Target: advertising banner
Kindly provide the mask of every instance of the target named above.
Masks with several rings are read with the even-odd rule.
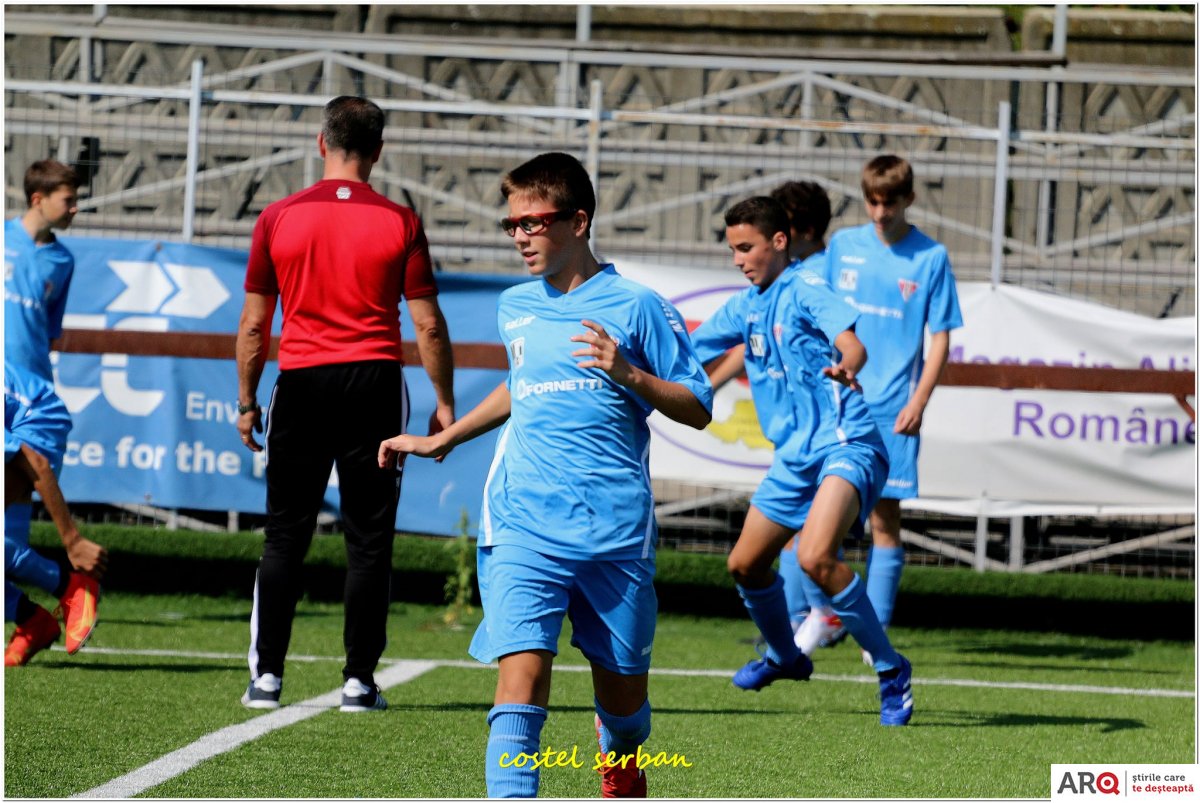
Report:
[[[1173,397],[1163,394],[1102,393],[947,387],[937,389],[926,412],[920,466],[922,496],[956,499],[1020,500],[1028,505],[1060,504],[1095,505],[1100,509],[1141,507],[1164,513],[1191,513],[1195,503],[1195,423]],[[959,291],[965,326],[951,334],[952,362],[1194,371],[1195,318],[1152,319],[1081,301],[1016,287],[960,282]]]
[[[956,387],[937,388],[925,413],[920,461],[920,498],[911,505],[963,514],[1026,515],[1070,509],[1077,513],[1134,512],[1188,513],[1195,508],[1195,424],[1170,395],[1065,392]],[[951,334],[951,361],[1194,371],[1195,318],[1154,320],[1080,301],[1015,287],[959,282],[958,287],[965,325]],[[651,420],[655,435],[650,456],[654,477],[749,489],[756,486],[771,461],[772,447],[761,434],[747,383],[732,381],[715,395],[713,423],[700,433],[656,414]],[[654,289],[676,305],[691,328],[699,324],[733,294],[747,286],[740,272],[687,269],[622,261],[617,271]]]
[[[921,457],[921,498],[912,505],[962,514],[1027,515],[1037,512],[1191,512],[1195,493],[1195,424],[1170,396],[941,387],[926,412]],[[236,433],[237,372],[233,360],[62,353],[55,355],[56,386],[75,419],[61,480],[69,500],[262,513],[265,508],[264,461],[243,447]],[[952,334],[952,361],[1192,370],[1195,351],[1195,319],[1152,320],[1078,301],[1006,286],[959,283],[965,326]],[[156,242],[63,237],[78,260],[65,325],[70,328],[234,334],[243,300],[244,251]],[[653,477],[750,491],[758,484],[771,461],[772,446],[761,434],[748,385],[742,380],[728,383],[715,397],[713,423],[701,433],[656,414],[651,417]],[[475,521],[496,436],[492,432],[455,450],[442,464],[411,458],[406,467],[397,527],[410,532],[456,533],[463,511]],[[746,283],[738,271],[694,270],[621,261],[617,271],[654,289],[675,305],[693,329]],[[498,343],[494,307],[499,293],[524,277],[439,275],[440,301],[455,343]],[[505,378],[503,370],[456,369],[456,406],[461,416]],[[433,405],[432,387],[419,365],[405,368],[412,401],[411,431],[424,434]],[[264,404],[277,377],[277,365],[269,361],[258,392]],[[336,512],[338,489],[336,472],[325,495],[325,509]],[[412,343],[412,328],[402,308],[403,336]]]
[[[74,420],[61,480],[70,501],[261,513],[265,511],[264,454],[247,451],[236,432],[237,377],[232,351],[228,360],[58,353],[54,356],[56,385]],[[65,327],[168,332],[235,333],[242,305],[246,252],[157,242],[64,237],[63,241],[76,257],[76,271],[69,297]],[[453,452],[443,464],[413,459],[406,467],[397,527],[418,532],[454,533],[464,509],[474,521],[495,439],[489,434]],[[494,311],[496,295],[514,280],[502,277],[439,276],[440,301],[456,341],[497,342]],[[502,371],[470,369],[455,371],[458,411],[467,412],[504,378]],[[411,400],[410,431],[424,434],[434,405],[431,384],[420,365],[405,367]],[[259,385],[259,400],[265,405],[278,374],[277,363],[269,361]],[[339,490],[335,472],[325,495],[324,508],[336,512]],[[412,343],[411,324],[401,309],[403,336]],[[276,314],[273,327],[278,336],[281,315]]]

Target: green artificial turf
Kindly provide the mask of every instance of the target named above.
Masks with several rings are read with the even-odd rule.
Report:
[[[653,674],[650,683],[655,728],[645,748],[692,764],[648,769],[651,797],[1048,797],[1051,763],[1189,763],[1195,760],[1194,699],[1078,691],[1078,687],[1192,691],[1195,674],[1193,646],[1182,642],[1148,642],[1011,631],[894,628],[893,640],[915,665],[916,716],[907,728],[880,728],[874,680],[851,643],[817,652],[815,678],[807,683],[781,682],[757,694],[735,689],[728,676],[753,654],[754,627],[747,620],[662,614],[655,644],[655,670],[718,671],[715,675]],[[237,703],[246,683],[249,599],[195,595],[143,595],[108,591],[101,601],[101,624],[87,647],[74,657],[55,649],[38,655],[28,666],[5,670],[5,797],[62,797],[85,792],[224,728],[262,716]],[[328,710],[218,755],[141,793],[149,797],[226,798],[483,797],[482,761],[496,670],[468,665],[435,668],[387,691],[389,711],[355,716]],[[570,646],[564,633],[542,746],[571,751],[586,766],[542,769],[542,797],[598,797],[590,679],[581,656]],[[293,705],[340,687],[342,606],[304,599],[298,611],[282,699]],[[386,660],[423,658],[463,662],[478,610],[457,629],[442,624],[443,607],[402,603],[392,605]],[[1058,690],[1004,687],[1014,683],[1066,687]],[[938,681],[966,681],[975,685],[940,685]]]

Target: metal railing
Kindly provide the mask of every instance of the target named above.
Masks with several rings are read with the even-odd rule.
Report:
[[[8,37],[42,36],[69,43],[55,67],[60,76],[28,77],[34,66],[7,63],[8,199],[18,204],[14,178],[25,157],[51,150],[71,160],[82,149],[95,157],[95,177],[75,225],[83,234],[135,234],[243,247],[260,208],[318,177],[314,139],[320,107],[336,92],[366,93],[390,115],[385,156],[374,175],[387,193],[398,193],[422,213],[439,266],[447,270],[516,271],[508,243],[493,226],[499,209],[498,179],[508,167],[541,150],[563,149],[581,156],[600,189],[594,244],[605,255],[719,268],[726,263],[720,214],[727,204],[790,179],[816,179],[836,201],[835,227],[860,222],[857,183],[862,163],[884,149],[904,154],[915,165],[919,186],[913,221],[949,247],[958,278],[1039,286],[1151,314],[1186,312],[1194,306],[1194,77],[1184,72],[1113,66],[1030,67],[737,57],[574,46],[315,34],[110,19],[99,25],[14,14],[6,18]],[[1103,117],[1093,130],[1066,130],[1061,86],[1095,97],[1149,88],[1179,97],[1159,119]],[[128,66],[134,52],[153,53],[158,72]],[[687,97],[669,97],[667,86],[693,86]]]

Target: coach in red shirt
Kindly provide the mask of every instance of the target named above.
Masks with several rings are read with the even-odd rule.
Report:
[[[327,104],[317,144],[325,166],[323,180],[265,208],[254,228],[244,287],[246,295],[237,338],[239,432],[248,449],[262,451],[253,433],[262,431],[262,411],[256,399],[277,300],[283,315],[279,354],[280,373],[266,413],[267,525],[254,593],[249,660],[251,682],[241,702],[250,708],[278,708],[285,660],[301,584],[301,569],[332,467],[337,466],[348,566],[345,590],[345,661],[341,711],[351,712],[386,709],[373,674],[383,650],[390,592],[391,558],[401,474],[377,467],[378,443],[407,427],[408,395],[402,372],[399,303],[404,297],[415,328],[419,353],[436,393],[437,405],[428,427],[431,434],[454,422],[451,348],[446,324],[438,304],[426,237],[416,213],[381,196],[366,183],[382,149],[383,111],[366,98],[341,96]]]

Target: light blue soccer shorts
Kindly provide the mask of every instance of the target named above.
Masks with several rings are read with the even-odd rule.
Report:
[[[6,464],[18,454],[22,443],[29,446],[48,460],[56,475],[60,472],[72,421],[64,403],[52,392],[48,388],[35,399],[20,399],[10,393],[5,393],[5,460]]]
[[[893,431],[895,423],[895,415],[872,415],[887,449],[889,464],[889,472],[881,497],[888,499],[904,499],[918,497],[918,459],[920,443],[920,436],[898,434]]]
[[[863,525],[880,496],[888,470],[887,457],[875,446],[858,442],[837,445],[816,455],[797,460],[789,460],[777,450],[775,459],[751,501],[769,520],[788,528],[799,531],[803,527],[820,483],[828,476],[839,476],[852,484],[858,492],[860,502],[859,521]]]
[[[589,661],[621,675],[636,675],[648,672],[656,623],[657,599],[653,584],[655,568],[654,559],[605,560],[599,559],[570,559],[546,555],[520,546],[503,544],[477,549],[477,568],[480,593],[485,615],[472,640],[468,653],[485,664],[508,654],[532,650],[545,650],[557,655],[564,614],[570,617],[573,628],[572,645],[578,648]]]

